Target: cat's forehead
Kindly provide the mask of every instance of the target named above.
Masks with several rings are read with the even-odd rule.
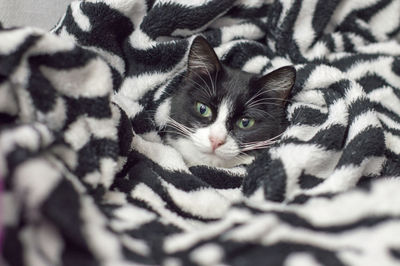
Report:
[[[251,82],[255,75],[244,72],[239,70],[226,68],[223,75],[221,75],[221,79],[218,85],[220,90],[221,95],[226,95],[235,96],[242,95],[248,93],[251,86]]]
[[[232,107],[232,111],[245,108],[245,104],[249,101],[258,90],[254,85],[254,81],[258,78],[259,75],[245,72],[237,69],[233,69],[223,65],[221,71],[217,73],[210,73],[208,72],[202,75],[197,74],[189,76],[187,84],[190,89],[188,90],[181,90],[187,97],[193,101],[198,101],[211,106],[215,109],[224,101],[230,102]]]

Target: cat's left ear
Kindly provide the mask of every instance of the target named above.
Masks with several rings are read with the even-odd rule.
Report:
[[[202,75],[206,75],[210,73],[218,72],[222,68],[218,58],[213,49],[206,39],[200,36],[194,37],[194,39],[190,48],[188,60],[188,69],[189,73],[196,73]]]
[[[292,66],[284,66],[269,73],[265,75],[258,79],[256,83],[258,88],[264,89],[267,93],[268,97],[272,97],[283,104],[285,104],[287,99],[288,98],[293,87],[295,82],[296,76],[296,69]]]

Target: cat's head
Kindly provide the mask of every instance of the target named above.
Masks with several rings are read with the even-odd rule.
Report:
[[[190,165],[205,165],[227,167],[231,167],[241,163],[244,158],[248,158],[248,154],[267,147],[282,133],[287,126],[285,107],[292,87],[295,81],[295,69],[290,66],[280,68],[263,76],[249,73],[240,70],[229,68],[221,63],[212,48],[204,38],[196,37],[193,41],[189,53],[187,71],[181,85],[172,96],[170,118],[167,124],[166,133],[168,142],[180,152],[185,160]]]

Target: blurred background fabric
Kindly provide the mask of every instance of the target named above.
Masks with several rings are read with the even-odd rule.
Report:
[[[74,0],[0,0],[0,21],[5,27],[18,26],[29,26],[38,27],[49,31],[57,22],[65,11],[68,4]]]

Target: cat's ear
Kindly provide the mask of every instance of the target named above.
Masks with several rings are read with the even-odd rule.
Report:
[[[205,75],[212,73],[217,72],[221,70],[221,64],[218,58],[213,49],[207,41],[207,40],[200,36],[197,36],[193,41],[189,51],[188,62],[188,69],[189,73],[193,73]]]
[[[284,66],[269,73],[265,75],[258,79],[256,83],[256,87],[261,88],[267,92],[268,97],[272,97],[283,104],[285,104],[287,99],[289,96],[292,88],[295,82],[296,76],[296,69],[292,66]]]

